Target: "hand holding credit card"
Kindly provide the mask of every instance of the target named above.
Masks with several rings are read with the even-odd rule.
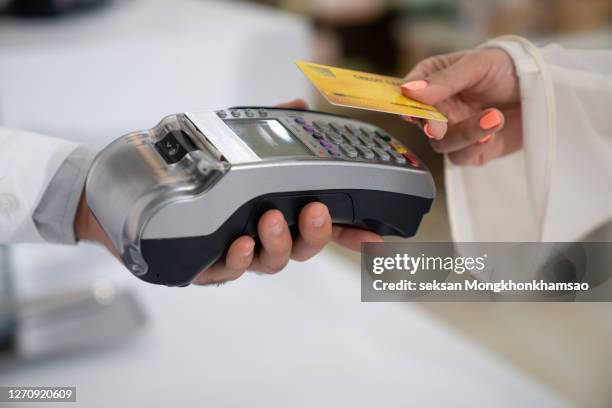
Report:
[[[447,118],[433,107],[401,95],[400,86],[404,81],[400,78],[380,75],[345,69],[301,61],[295,62],[301,70],[330,103],[337,105],[397,114],[439,121],[447,121]]]

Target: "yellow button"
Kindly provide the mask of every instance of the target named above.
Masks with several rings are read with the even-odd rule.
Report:
[[[404,146],[399,143],[394,141],[390,141],[389,143],[398,153],[402,154],[408,152],[408,151]]]

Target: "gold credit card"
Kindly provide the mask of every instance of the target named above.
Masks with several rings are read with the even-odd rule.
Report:
[[[340,68],[296,60],[297,65],[308,78],[331,104],[404,115],[421,118],[443,121],[448,121],[444,115],[431,106],[403,96],[400,89],[403,79]]]

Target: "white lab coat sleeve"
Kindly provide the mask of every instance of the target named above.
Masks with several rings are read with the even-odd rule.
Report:
[[[26,242],[41,242],[45,241],[39,232],[35,224],[33,215],[48,185],[67,157],[76,149],[78,145],[70,142],[50,137],[28,132],[0,127],[0,244],[8,244]]]
[[[453,237],[455,241],[575,241],[612,219],[612,114],[609,107],[612,100],[612,50],[568,50],[554,44],[540,49],[525,39],[514,36],[504,36],[488,42],[482,46],[503,48],[513,59],[520,84],[524,149],[514,154],[492,161],[481,167],[456,166],[445,158],[447,197]]]

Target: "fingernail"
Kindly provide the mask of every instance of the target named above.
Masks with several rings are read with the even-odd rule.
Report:
[[[424,88],[428,85],[427,81],[423,80],[415,80],[417,81],[412,81],[405,83],[401,85],[401,88],[408,90],[414,91],[415,90],[419,90]]]
[[[411,123],[415,123],[414,118],[413,118],[410,116],[401,116],[402,119],[407,122]]]
[[[276,221],[274,225],[270,229],[273,236],[280,236],[282,232],[283,229],[281,223],[278,221]]]
[[[492,110],[482,116],[479,123],[481,128],[485,130],[493,128],[500,124],[502,119],[499,113],[495,110]]]
[[[312,224],[315,228],[319,228],[323,226],[325,222],[325,217],[322,213],[321,215],[317,216],[312,220]]]
[[[488,134],[490,135],[487,135],[481,139],[480,139],[478,143],[482,144],[488,142],[493,136],[493,134]]]
[[[436,139],[434,135],[431,132],[430,124],[428,123],[427,123],[423,126],[423,130],[427,137],[431,139]]]
[[[246,258],[251,256],[254,250],[254,245],[255,244],[251,245],[249,249],[244,251],[242,254],[243,257]]]

